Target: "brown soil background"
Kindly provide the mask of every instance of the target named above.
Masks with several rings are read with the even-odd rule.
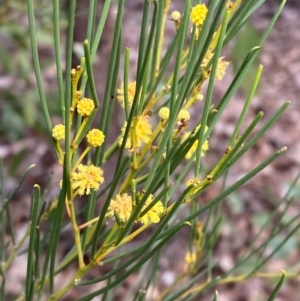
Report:
[[[277,110],[284,101],[291,100],[291,105],[270,130],[238,164],[230,174],[229,184],[236,180],[276,150],[284,146],[288,146],[288,151],[274,163],[237,191],[242,205],[242,210],[236,213],[233,207],[225,204],[224,211],[230,222],[225,224],[217,248],[215,256],[219,262],[219,269],[225,271],[231,267],[238,255],[244,248],[252,234],[257,230],[251,218],[261,212],[271,212],[274,208],[274,203],[283,196],[287,188],[299,171],[300,157],[300,104],[299,100],[300,90],[300,2],[296,0],[288,2],[266,42],[262,50],[259,60],[264,67],[260,88],[252,103],[248,117],[248,123],[260,110],[265,113],[264,121]],[[28,218],[32,185],[36,183],[44,185],[46,180],[45,173],[49,174],[50,170],[54,171],[54,182],[60,178],[60,166],[56,165],[54,157],[49,147],[49,141],[30,129],[25,137],[18,141],[10,141],[5,137],[1,137],[0,153],[4,160],[5,166],[9,166],[12,155],[26,148],[27,154],[18,169],[21,174],[29,164],[36,163],[36,167],[30,174],[13,204],[13,218],[20,237]],[[241,91],[234,96],[221,121],[214,131],[210,141],[211,150],[207,159],[208,165],[218,160],[224,151],[245,100],[245,94]],[[158,291],[168,286],[168,282],[176,274],[181,272],[184,255],[187,249],[186,242],[186,233],[183,232],[167,246],[160,267],[161,285],[156,288]],[[263,300],[260,296],[269,293],[272,286],[259,279],[252,279],[243,283],[218,287],[220,301],[250,301]],[[131,65],[133,71],[135,66],[143,1],[127,0],[125,6],[123,43],[131,48]],[[98,60],[95,65],[95,76],[100,96],[102,93],[107,59],[102,59],[109,56],[112,35],[114,14],[112,13],[99,49]],[[7,300],[12,300],[14,294],[20,291],[24,280],[24,274],[20,272],[27,267],[23,257],[19,257],[10,270],[7,286],[12,293]],[[252,17],[252,25],[261,33],[274,13],[279,1],[268,0]],[[275,272],[298,263],[300,259],[299,248],[299,233],[297,233],[298,248],[294,249],[283,259],[273,259],[267,269]],[[287,282],[283,287],[276,301],[300,301],[300,282],[299,278]],[[224,93],[233,75],[233,70],[229,69],[225,79],[216,87],[215,98]],[[78,18],[75,40],[80,41],[84,40],[84,31],[79,28],[85,28],[85,15],[81,14]],[[62,233],[63,239],[59,252],[65,252],[73,242],[70,233]],[[73,290],[64,300],[75,300],[87,290],[84,286]],[[206,203],[219,192],[215,189],[206,191],[201,202]],[[7,194],[16,185],[18,178],[8,177],[6,183]],[[136,280],[133,274],[120,289],[121,296],[125,293],[129,285]],[[50,89],[56,74],[52,69],[45,75]],[[300,211],[299,201],[295,201],[290,210],[291,216]],[[184,1],[173,1],[173,8],[180,10]],[[49,191],[49,198],[58,192],[54,185]],[[212,294],[199,297],[199,300],[212,300]],[[78,6],[86,7],[86,1],[79,1]],[[69,276],[65,273],[58,281]],[[230,48],[226,52],[230,59]],[[172,33],[172,23],[168,29]],[[118,125],[116,131],[122,123],[121,119]]]

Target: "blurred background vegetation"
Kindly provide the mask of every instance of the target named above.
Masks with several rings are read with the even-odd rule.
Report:
[[[258,98],[254,102],[254,110],[272,111],[272,104],[278,107],[278,103],[288,99],[293,102],[290,110],[286,112],[270,136],[259,145],[252,157],[245,163],[240,163],[249,166],[255,161],[255,156],[260,157],[268,153],[268,148],[286,145],[291,149],[290,153],[260,177],[243,190],[230,196],[226,208],[228,219],[225,223],[223,237],[219,243],[219,249],[225,248],[232,255],[239,251],[234,248],[242,247],[234,240],[236,227],[245,231],[253,231],[269,217],[275,203],[285,192],[299,169],[300,160],[299,156],[300,150],[299,135],[300,131],[300,107],[295,100],[299,99],[300,87],[299,75],[300,71],[300,55],[295,54],[291,61],[282,68],[276,67],[278,57],[291,56],[300,42],[299,31],[292,23],[300,18],[300,1],[288,1],[287,9],[275,27],[275,32],[267,42],[266,49],[274,49],[271,53],[265,52],[253,67],[253,73],[261,60],[266,65],[263,83],[260,87]],[[45,133],[46,129],[40,106],[34,73],[32,65],[26,6],[25,1],[11,0],[0,1],[0,112],[1,116],[0,131],[0,155],[4,160],[5,168],[8,178],[13,179],[18,176],[20,169],[24,169],[32,160],[39,160],[35,157],[30,159],[33,153],[34,146],[40,143],[46,145],[44,149],[48,156],[50,140]],[[53,46],[52,5],[46,0],[35,1],[37,34],[39,46],[40,61],[44,83],[50,114],[54,118],[60,118],[59,113],[56,75]],[[260,33],[259,28],[264,26],[272,9],[277,7],[279,0],[270,0],[264,7],[261,14],[248,24],[231,47],[232,71],[236,70],[248,49],[255,45]],[[298,232],[277,255],[278,265],[299,261],[300,234]],[[77,21],[75,32],[75,42],[84,41],[86,16],[86,0],[79,0],[78,5]],[[300,300],[299,281],[290,283],[287,289],[283,289],[283,295],[290,299],[279,299],[295,301]],[[66,15],[68,8],[68,1],[61,1],[61,24],[62,42],[64,43],[66,27]],[[111,29],[109,23],[99,52],[108,54],[109,49]],[[47,166],[53,168],[54,161],[49,162],[41,165],[41,170],[36,173],[30,184],[34,183]],[[131,15],[139,13],[142,1],[128,1],[134,8],[130,13]],[[252,81],[254,75],[250,73],[243,83],[241,93],[248,92],[248,82]],[[293,77],[295,84],[288,80],[284,85],[286,78],[282,73],[294,75],[293,70],[299,70],[298,74]],[[19,143],[31,137],[35,140],[32,146],[23,146]],[[276,73],[280,77],[276,80],[283,85],[276,85],[267,79]],[[300,194],[300,188],[296,186],[293,192],[293,198],[297,200]],[[290,210],[290,217],[300,209],[298,202]],[[251,212],[251,221],[247,224],[243,224],[243,218]],[[290,44],[279,35],[284,31],[290,38]],[[80,46],[74,49],[74,65],[76,60],[76,53],[80,52]],[[220,130],[219,135],[220,140],[224,139],[225,132]],[[7,191],[16,183],[8,183]],[[288,47],[289,52],[283,52],[283,46]],[[287,93],[284,86],[293,87]],[[275,239],[272,243],[275,248],[278,243]],[[294,28],[294,32],[289,32],[287,28]],[[229,123],[233,113],[228,114]],[[99,94],[103,84],[99,83]],[[274,95],[279,96],[274,101]],[[266,95],[271,95],[268,100]]]
[[[40,110],[35,78],[32,67],[30,44],[30,39],[28,33],[28,24],[26,8],[26,1],[5,1],[0,7],[0,24],[1,28],[0,35],[1,42],[0,47],[0,66],[1,78],[0,82],[1,100],[1,118],[0,133],[2,137],[1,142],[15,141],[25,136],[31,131],[43,132],[44,128],[43,118]],[[37,6],[37,35],[40,47],[39,49],[41,57],[41,67],[43,71],[47,94],[49,99],[57,97],[53,83],[54,68],[53,59],[53,42],[52,9],[48,1],[38,1]],[[51,106],[49,101],[51,113],[57,113],[58,111],[55,105]]]

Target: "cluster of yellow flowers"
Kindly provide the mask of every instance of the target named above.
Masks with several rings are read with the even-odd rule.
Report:
[[[150,121],[150,116],[146,110],[141,115],[135,116],[130,126],[128,134],[125,143],[125,148],[131,152],[139,152],[142,147],[151,146],[154,140],[159,144],[158,134],[157,130],[153,131]],[[198,126],[192,131],[186,131],[189,122],[191,118],[188,108],[197,101],[203,99],[203,95],[199,93],[197,88],[193,96],[186,104],[184,109],[180,110],[176,119],[176,125],[173,132],[173,142],[179,138],[183,142],[194,137],[195,133],[199,130],[200,126]],[[116,212],[120,220],[124,222],[130,217],[133,205],[131,196],[126,193],[121,194],[117,194],[110,204],[108,216],[113,217]],[[190,15],[191,22],[196,26],[199,33],[207,15],[208,10],[205,4],[199,4],[192,8]],[[159,215],[163,212],[164,208],[161,202],[157,202],[145,215],[138,220],[143,223],[159,221]],[[160,107],[158,114],[161,121],[160,131],[164,132],[164,126],[168,121],[170,114],[170,109],[167,107]],[[131,106],[136,93],[136,81],[129,81],[127,88],[127,97],[129,109]],[[223,57],[219,59],[216,77],[218,80],[222,80],[229,62],[224,62]],[[124,83],[117,90],[117,99],[122,107],[125,108],[125,96]],[[191,145],[185,156],[188,161],[194,154],[198,147],[198,138]],[[200,67],[204,70],[214,54],[211,50],[208,50]],[[125,119],[118,142],[120,147],[123,143],[125,134],[128,124]],[[176,24],[176,30],[180,25],[181,14],[177,11],[172,14],[171,18]],[[201,150],[201,156],[205,156],[205,154],[210,147],[207,138],[203,144]],[[144,207],[148,206],[152,199],[150,195]],[[205,132],[209,129],[206,125]]]
[[[153,133],[147,112],[144,112],[141,116],[136,116],[131,125],[129,133],[124,147],[130,151],[137,150],[143,146],[143,144],[150,144],[153,137]],[[184,132],[188,125],[188,121],[190,120],[190,115],[188,109],[183,109],[178,113],[177,122],[178,128],[174,129],[173,140],[175,140],[181,136],[182,142],[193,136],[193,133],[197,131],[199,127],[194,130],[194,132]],[[208,10],[205,4],[200,4],[193,7],[190,14],[190,19],[193,24],[198,27],[201,27],[205,21]],[[223,61],[223,57],[220,57],[218,63],[216,77],[220,81],[225,74],[227,68],[230,62]],[[130,107],[136,92],[136,81],[132,81],[128,83],[128,100]],[[170,111],[168,107],[161,107],[158,114],[159,117],[164,124],[168,119],[170,114]],[[206,54],[200,67],[202,69],[206,68],[214,53],[209,49]],[[122,84],[120,88],[116,90],[118,94],[117,98],[123,108],[124,106],[124,84]],[[189,150],[186,155],[187,160],[191,158],[198,146],[198,140],[196,140]],[[126,120],[121,130],[121,134],[119,140],[119,145],[122,145],[127,125]],[[188,107],[198,100],[202,100],[204,95],[197,93],[190,101]],[[176,11],[172,15],[171,20],[175,21],[180,23],[181,14]],[[202,150],[201,155],[204,156],[209,147],[208,140],[206,140],[202,146]],[[205,133],[207,130],[206,126]],[[161,129],[163,132],[163,127]]]
[[[223,62],[224,57],[220,57],[218,61],[218,63],[216,73],[216,79],[218,80],[222,80],[226,72],[228,66],[230,62],[224,61]],[[210,51],[212,50],[208,50],[201,64],[201,68],[205,68],[213,56],[214,54]]]
[[[159,148],[159,136],[164,130],[164,126],[168,121],[170,114],[170,109],[163,105],[159,110],[158,115],[161,123],[153,132],[149,113],[153,106],[159,99],[157,99],[141,113],[133,118],[129,128],[125,143],[125,147],[129,152],[141,153],[141,148],[145,149],[146,154],[155,140]],[[82,161],[85,155],[94,147],[99,147],[103,144],[105,137],[102,131],[98,129],[92,129],[86,134],[87,148],[73,166],[70,176],[71,186],[75,194],[83,195],[88,194],[99,189],[100,185],[104,182],[103,171],[100,167],[92,165],[83,165]],[[196,101],[204,99],[200,93],[202,86],[195,88],[190,99],[187,100],[182,109],[178,113],[174,127],[173,134],[173,141],[179,139],[183,142],[194,137],[195,133],[199,130],[199,125],[192,131],[186,131],[189,125],[191,118],[188,108],[193,105]],[[94,100],[82,96],[80,91],[77,90],[72,100],[72,105],[70,110],[71,120],[76,109],[78,115],[82,116],[83,120],[70,146],[72,151],[78,147],[79,140],[87,120],[92,114],[95,108]],[[116,213],[121,222],[125,222],[128,220],[134,207],[132,197],[128,194],[123,192],[118,194],[111,200],[107,216],[114,217]],[[121,106],[125,109],[125,100],[128,100],[128,110],[132,107],[133,100],[136,95],[136,81],[130,81],[127,87],[126,96],[123,83],[117,91],[117,99]],[[190,20],[197,29],[199,35],[201,32],[201,28],[205,21],[208,10],[205,4],[200,4],[193,7],[190,14]],[[161,201],[158,201],[147,213],[136,220],[144,224],[158,222],[165,209]],[[64,152],[62,151],[61,142],[65,139],[66,131],[70,131],[62,124],[58,124],[53,128],[52,135],[57,142],[57,147],[61,157],[61,163],[63,162]],[[222,56],[218,63],[216,78],[221,81],[225,73],[229,62],[224,62]],[[198,147],[198,138],[191,145],[185,156],[188,161],[194,154]],[[202,63],[198,68],[205,69],[214,54],[212,50],[208,50]],[[118,142],[120,147],[123,143],[128,123],[125,119]],[[181,14],[178,12],[174,12],[171,19],[176,23],[177,30],[180,26]],[[209,148],[208,140],[205,140],[201,149],[201,156],[205,156],[206,152]],[[80,76],[74,68],[72,74],[76,87]],[[153,201],[153,195],[150,195],[144,205],[143,210]],[[206,125],[205,132],[209,129]],[[169,93],[166,89],[165,93]]]
[[[117,194],[115,198],[111,201],[107,216],[113,217],[116,212],[123,223],[128,220],[132,212],[133,208],[133,204],[132,197],[126,193],[122,194]],[[142,216],[135,221],[143,223],[141,224],[158,223],[160,220],[160,218],[164,211],[164,207],[161,201],[157,201],[153,207]],[[152,203],[154,195],[150,194],[145,203],[142,209],[142,211],[148,207]]]
[[[135,118],[135,120],[131,127],[128,138],[127,138],[125,146],[126,149],[130,149],[133,147],[140,148],[144,142],[146,144],[150,142],[152,133],[151,125],[149,122],[149,117],[148,115],[144,116],[143,115]],[[127,125],[127,122],[125,122],[124,125],[121,130],[122,133],[120,138],[119,139],[119,144],[121,147],[123,140],[124,136]]]
[[[126,141],[125,148],[132,151],[132,147],[139,148],[144,144],[151,143],[152,130],[149,121],[149,115],[136,116],[131,128],[128,137]],[[190,119],[190,113],[186,110],[180,110],[176,120],[177,120],[178,129],[174,129],[173,140],[177,139],[179,134],[186,128]],[[169,118],[170,110],[166,107],[162,107],[158,114],[161,120],[165,121]],[[190,159],[193,154],[196,150],[198,146],[198,140],[196,140],[186,155],[186,160]],[[119,145],[121,146],[123,142],[125,132],[127,125],[126,121],[121,130],[121,135],[119,139]],[[207,139],[202,146],[202,156],[204,156],[206,151],[210,148]],[[191,132],[185,132],[182,138],[182,143],[191,136]],[[136,90],[132,90],[133,95]],[[200,128],[198,127],[194,130],[196,131]],[[117,90],[120,91],[121,88]]]
[[[193,24],[197,27],[196,30],[196,39],[197,39],[201,31],[201,27],[205,21],[208,10],[205,4],[198,4],[192,8],[190,15],[190,19]],[[216,78],[221,81],[223,77],[229,64],[229,62],[223,61],[224,57],[220,57],[218,63],[216,74]],[[205,68],[213,56],[214,54],[211,49],[208,49],[208,50],[201,65],[201,68]]]
[[[86,194],[90,194],[91,189],[98,190],[101,183],[103,184],[104,178],[102,177],[103,173],[102,168],[91,165],[86,165],[80,164],[77,168],[79,172],[72,172],[71,174],[72,188],[81,195]],[[98,129],[91,129],[86,136],[89,148],[94,147],[98,147],[102,145],[104,141],[105,137],[102,131]],[[65,139],[65,125],[59,124],[53,128],[52,133],[53,138],[59,142]]]
[[[70,175],[71,186],[75,196],[77,193],[78,195],[90,194],[92,190],[98,190],[100,186],[104,181],[103,170],[99,167],[92,165],[85,165],[81,163],[87,153],[94,147],[100,147],[103,143],[105,139],[105,136],[101,130],[97,129],[91,129],[86,135],[86,139],[88,145],[86,149],[73,166],[71,167],[72,171]],[[86,122],[90,117],[95,108],[94,100],[85,97],[81,98],[82,92],[76,90],[79,79],[82,73],[82,69],[80,66],[76,69],[72,69],[71,74],[73,89],[76,91],[73,96],[70,111],[71,124],[72,124],[73,114],[76,109],[78,115],[82,116],[83,120],[73,140],[69,146],[65,145],[66,149],[68,147],[72,157],[77,146],[79,137],[85,129]],[[56,141],[57,148],[60,156],[60,163],[63,164],[64,158],[64,152],[62,148],[61,142],[65,140],[66,133],[71,134],[71,130],[66,128],[65,124],[58,124],[53,127],[52,132],[52,136]],[[74,158],[71,158],[72,163]]]

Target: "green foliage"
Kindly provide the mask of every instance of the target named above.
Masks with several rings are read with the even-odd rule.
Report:
[[[7,84],[3,87],[2,96],[4,100],[1,109],[1,117],[0,134],[5,136],[6,139],[15,140],[22,138],[26,134],[23,130],[33,128],[39,131],[44,130],[44,124],[39,121],[44,119],[39,109],[39,98],[36,89],[32,89],[33,84],[32,79],[32,64],[30,44],[30,38],[26,25],[28,21],[26,17],[27,11],[26,3],[21,1],[4,1],[0,10],[0,18],[1,30],[0,37],[2,42],[0,45],[0,70],[2,78]],[[53,29],[51,18],[52,13],[47,1],[43,0],[36,4],[36,20],[38,29],[36,33],[41,49],[46,51],[41,60],[41,66],[42,70],[50,69],[53,64],[53,54],[51,50],[53,46],[53,39],[52,35]],[[49,101],[49,110],[52,115],[58,115],[59,111]],[[47,91],[48,96],[57,100],[56,91]],[[61,28],[63,29],[65,25],[62,21]],[[10,131],[6,132],[9,127]]]
[[[136,274],[136,283],[127,291],[126,300],[146,300],[146,295],[152,300],[197,300],[208,289],[216,289],[220,284],[244,281],[250,277],[273,278],[279,281],[268,299],[273,301],[286,277],[295,277],[293,273],[264,273],[265,265],[275,256],[286,256],[286,248],[295,247],[294,235],[299,228],[298,215],[287,219],[292,187],[282,200],[278,201],[274,212],[263,220],[258,216],[260,229],[246,250],[237,259],[233,267],[216,276],[214,252],[219,241],[225,216],[221,206],[228,196],[236,214],[244,209],[235,191],[286,151],[285,147],[279,149],[230,186],[225,183],[230,170],[269,129],[290,104],[286,101],[270,118],[261,124],[263,113],[259,112],[245,130],[241,130],[262,71],[262,66],[256,68],[243,109],[224,153],[215,164],[208,167],[203,163],[205,152],[209,157],[209,140],[226,107],[253,67],[253,62],[285,4],[284,0],[267,28],[255,45],[236,55],[238,66],[236,74],[222,98],[215,103],[213,96],[216,81],[224,75],[227,65],[221,58],[222,49],[237,33],[263,1],[234,2],[232,6],[224,0],[210,0],[207,12],[203,5],[197,6],[202,24],[193,25],[191,37],[189,31],[191,10],[195,12],[190,0],[186,1],[180,20],[174,20],[175,31],[170,43],[164,45],[165,23],[169,15],[169,1],[144,1],[135,83],[129,81],[130,48],[122,51],[122,22],[125,0],[119,0],[103,99],[98,98],[92,67],[112,1],[104,1],[100,20],[96,18],[97,1],[90,0],[88,10],[87,39],[83,42],[84,56],[79,67],[71,69],[76,0],[69,1],[67,40],[65,46],[60,35],[62,10],[58,0],[52,0],[53,34],[57,84],[56,96],[50,98],[42,77],[43,65],[38,48],[39,41],[46,43],[49,36],[38,36],[38,26],[45,24],[42,12],[32,0],[27,0],[27,6],[33,67],[36,76],[39,99],[48,137],[52,137],[53,147],[63,171],[60,194],[48,204],[42,196],[38,185],[34,186],[31,203],[30,222],[22,239],[16,242],[11,215],[10,203],[18,188],[9,196],[5,198],[3,165],[1,180],[2,191],[0,216],[1,226],[1,297],[5,298],[6,273],[19,252],[27,253],[27,274],[24,289],[15,300],[59,300],[79,286],[87,286],[90,290],[76,299],[80,301],[91,300],[98,295],[107,300],[116,300],[117,288],[131,275]],[[167,289],[154,296],[154,288],[158,285],[160,262],[164,255],[164,248],[182,229],[189,233],[186,261],[181,264],[183,271]],[[124,125],[115,141],[111,145],[107,138],[111,135],[116,99],[123,106]],[[70,228],[75,245],[61,258],[56,257],[62,242],[61,233]],[[222,191],[204,205],[200,205],[199,199],[205,190],[216,185],[217,180],[223,181]],[[190,122],[190,112],[203,97],[203,110]],[[63,124],[53,125],[51,105],[58,108]],[[106,177],[101,168],[106,165],[115,166],[112,180]],[[29,103],[23,113],[38,118],[34,103]],[[86,194],[88,202],[79,210],[77,205],[79,197]],[[98,270],[100,266],[108,266],[105,272],[91,278],[91,272]],[[61,287],[56,280],[59,275],[66,275],[67,281]],[[101,115],[96,128],[92,128],[98,109]],[[151,227],[153,232],[141,240],[136,240]],[[19,121],[29,127],[32,117],[26,122],[26,117]],[[62,59],[62,44],[65,48],[66,60]],[[124,85],[119,89],[118,80],[121,76]],[[270,234],[266,239],[262,234],[267,228]],[[10,231],[10,240],[5,235],[7,227]],[[35,89],[30,89],[28,97],[36,93]],[[213,300],[218,300],[218,293],[214,292]],[[111,164],[113,157],[117,158],[116,164]],[[21,185],[31,166],[20,181]],[[32,69],[31,63],[24,70]],[[23,246],[28,238],[28,247]]]

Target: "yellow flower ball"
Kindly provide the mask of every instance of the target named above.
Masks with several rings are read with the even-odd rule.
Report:
[[[124,222],[128,220],[131,214],[132,210],[132,200],[131,196],[126,193],[122,194],[117,194],[115,198],[116,199],[111,200],[108,210],[107,216],[113,217],[115,212],[117,213],[121,221]]]
[[[98,190],[101,184],[104,182],[103,171],[101,168],[93,165],[86,165],[80,164],[78,167],[78,172],[71,172],[70,177],[72,184],[72,189],[76,191],[79,195],[90,194],[91,190]]]
[[[196,97],[197,102],[198,101],[202,101],[204,97],[202,94],[198,94]]]
[[[186,110],[180,110],[178,115],[177,117],[177,121],[181,121],[182,120],[186,121],[190,120],[190,113]]]
[[[77,104],[77,110],[78,114],[79,114],[84,117],[90,116],[95,106],[93,101],[92,99],[84,98],[80,100],[79,100]]]
[[[191,11],[190,15],[190,19],[193,24],[197,26],[199,26],[203,25],[208,10],[205,4],[199,4],[195,6],[194,6]]]
[[[91,129],[86,136],[88,144],[93,147],[98,147],[102,145],[105,139],[105,136],[101,130],[97,129]]]
[[[144,224],[153,223],[158,223],[160,220],[160,218],[164,211],[164,207],[161,201],[158,201],[149,211],[140,218],[139,219],[140,222]],[[142,211],[148,207],[154,199],[152,194],[150,194],[146,202],[143,207]]]
[[[52,136],[55,140],[60,141],[65,139],[65,125],[61,124],[59,124],[55,126],[52,130]]]
[[[176,22],[180,21],[181,17],[181,13],[178,11],[173,11],[171,15],[171,20]]]
[[[129,106],[131,106],[135,95],[136,89],[136,81],[132,81],[128,83],[128,100]],[[120,88],[121,89],[117,89],[117,99],[123,108],[125,107],[124,100],[124,84],[122,84]]]
[[[136,147],[141,147],[143,143],[147,144],[151,141],[151,137],[152,133],[151,125],[148,120],[149,116],[138,116],[136,125],[134,132],[132,128],[126,142],[126,146],[125,144],[126,149],[131,149],[132,147],[132,139],[131,135],[135,135],[136,145]],[[121,147],[127,124],[127,122],[125,122],[125,123],[121,130],[122,134],[119,140],[119,144]]]
[[[160,118],[163,120],[167,120],[169,117],[170,112],[169,108],[165,107],[163,107],[159,110],[159,114],[158,112]]]
[[[222,80],[226,72],[227,68],[230,63],[231,62],[223,61],[224,57],[220,57],[218,61],[218,63],[216,73],[216,79],[218,80]],[[204,58],[201,64],[201,68],[205,68],[211,59],[213,57],[214,53],[212,53],[209,49],[206,53]]]

